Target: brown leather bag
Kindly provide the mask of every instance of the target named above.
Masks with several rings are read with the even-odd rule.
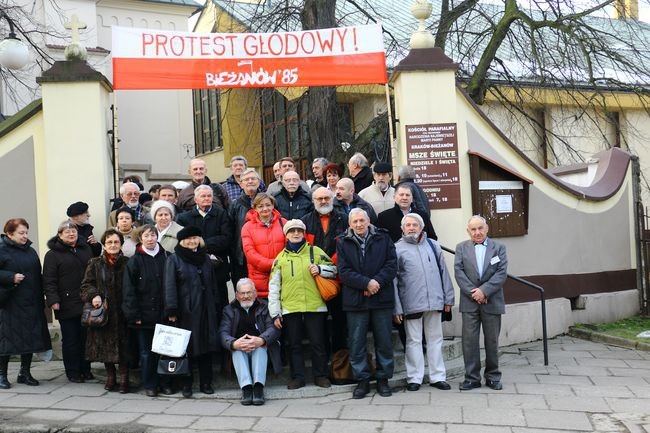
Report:
[[[339,385],[352,384],[357,382],[354,378],[349,358],[349,349],[340,349],[332,355],[332,358],[330,366],[330,380],[332,384]],[[371,377],[375,375],[376,369],[372,354],[368,352],[368,362],[371,373]]]

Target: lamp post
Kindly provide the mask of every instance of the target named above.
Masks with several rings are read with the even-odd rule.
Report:
[[[0,44],[0,65],[9,69],[20,69],[28,63],[29,59],[29,54],[27,46],[21,40],[16,37],[13,21],[9,18],[7,14],[3,12],[0,16],[0,18],[4,18],[9,23],[9,34]]]

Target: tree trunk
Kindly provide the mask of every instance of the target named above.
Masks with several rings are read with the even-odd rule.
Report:
[[[338,143],[336,92],[336,87],[310,87],[308,94],[308,107],[309,111],[308,128],[310,140],[307,157],[311,160],[316,157],[325,157],[329,159]],[[309,30],[336,27],[335,10],[337,0],[306,0],[301,15],[302,29]]]

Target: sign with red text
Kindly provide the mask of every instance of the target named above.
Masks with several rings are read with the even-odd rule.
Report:
[[[350,85],[357,84],[382,84],[387,82],[387,77],[381,25],[369,25],[284,33],[199,33],[116,27],[112,28],[113,85],[115,89],[179,89]]]
[[[430,209],[440,209],[461,208],[461,202],[457,135],[455,122],[445,124],[431,124],[409,125],[405,126],[406,136],[407,163],[415,169],[416,175],[416,183],[423,188],[429,200]]]

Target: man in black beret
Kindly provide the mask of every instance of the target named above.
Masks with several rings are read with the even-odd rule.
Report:
[[[392,164],[384,162],[376,162],[373,167],[373,175],[374,181],[372,185],[359,192],[359,196],[371,205],[377,215],[386,210],[391,209],[394,205],[394,189],[391,185],[392,175]]]
[[[78,238],[83,241],[84,241],[90,246],[94,256],[99,256],[101,252],[102,247],[93,234],[94,227],[89,223],[90,214],[88,210],[89,208],[88,204],[80,201],[72,204],[68,207],[66,213],[69,218],[69,221],[77,226]]]

